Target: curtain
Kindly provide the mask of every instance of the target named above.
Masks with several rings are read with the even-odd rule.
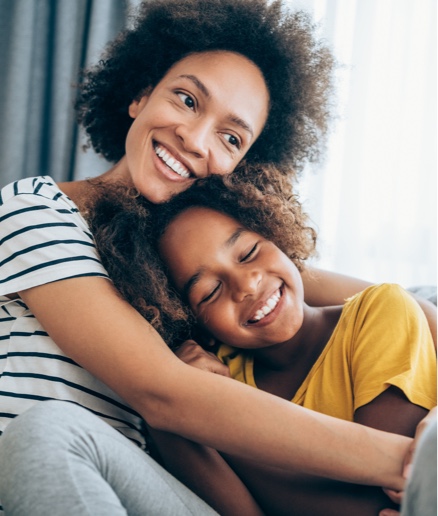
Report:
[[[406,287],[418,284],[436,284],[437,218],[436,204],[437,184],[437,129],[436,80],[437,76],[436,35],[437,16],[435,0],[305,0],[290,2],[295,6],[310,9],[319,25],[322,34],[331,45],[340,64],[337,75],[336,96],[337,116],[328,143],[324,162],[305,171],[298,188],[306,209],[317,227],[319,235],[319,259],[315,262],[316,266],[376,282],[396,282]]]
[[[82,137],[77,128],[73,107],[75,96],[74,84],[78,78],[79,70],[88,64],[95,61],[108,41],[123,27],[126,19],[126,0],[0,0],[0,68],[2,72],[0,83],[0,186],[20,178],[38,175],[51,175],[56,181],[64,181],[97,174],[108,167],[107,163],[90,152],[85,154],[81,151]]]

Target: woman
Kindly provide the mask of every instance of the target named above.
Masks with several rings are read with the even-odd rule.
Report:
[[[191,1],[183,6],[172,0],[145,2],[134,28],[118,37],[97,67],[87,74],[78,103],[79,116],[95,149],[117,164],[95,183],[86,181],[56,185],[47,178],[28,179],[6,186],[2,194],[2,338],[9,345],[2,364],[2,455],[0,498],[11,513],[53,513],[93,509],[92,514],[134,512],[148,504],[132,479],[117,489],[115,479],[128,470],[120,457],[128,458],[128,469],[143,480],[153,470],[168,486],[172,481],[152,466],[144,454],[100,421],[74,407],[62,408],[56,403],[34,408],[5,428],[15,416],[43,399],[66,399],[90,409],[141,446],[145,446],[140,427],[141,416],[150,425],[239,456],[253,457],[279,468],[294,467],[331,477],[401,489],[403,482],[399,471],[409,440],[346,425],[289,406],[286,402],[191,367],[178,360],[142,315],[122,299],[110,281],[94,247],[92,235],[81,215],[86,216],[101,188],[116,181],[132,187],[154,204],[190,186],[198,176],[231,172],[241,160],[275,162],[285,170],[315,156],[328,119],[326,106],[332,61],[328,51],[313,38],[312,28],[304,16],[285,14],[280,3],[216,1]],[[49,455],[32,459],[36,470],[18,460],[18,446],[31,446],[34,453],[50,427],[53,448],[87,443],[96,471],[102,470],[103,447],[110,450],[109,476],[84,476],[79,462],[78,490],[68,490],[74,501],[59,496],[54,510],[53,482],[70,485],[61,475],[73,474],[74,467],[39,467]],[[328,302],[320,290],[333,283],[333,277],[321,275],[318,281],[305,280],[309,302]],[[170,502],[166,510],[182,513],[184,507],[198,507],[196,497],[174,485],[165,492],[176,493],[177,510]],[[234,501],[244,500],[256,511],[243,486],[223,467],[224,484],[236,489]],[[333,294],[332,303],[364,287],[363,282],[340,283]],[[262,420],[267,406],[284,427]],[[226,413],[219,408],[224,397],[229,400]],[[259,407],[241,418],[247,406]],[[156,482],[149,482],[150,493],[155,491]],[[221,432],[232,425],[233,433]],[[384,461],[380,449],[387,450]],[[77,432],[64,431],[76,426]],[[22,441],[10,436],[23,435]],[[82,457],[76,447],[75,458]]]

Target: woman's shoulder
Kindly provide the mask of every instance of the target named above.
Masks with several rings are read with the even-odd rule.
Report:
[[[11,203],[19,203],[31,205],[40,204],[45,201],[63,204],[72,211],[78,211],[76,206],[59,188],[54,180],[49,176],[37,176],[21,179],[13,182],[3,187],[0,191],[0,206],[4,207]]]

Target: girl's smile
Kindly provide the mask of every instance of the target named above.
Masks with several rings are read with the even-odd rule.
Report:
[[[126,154],[115,168],[133,182],[134,186],[149,200],[156,203],[162,202],[191,185],[194,180],[213,174],[224,174],[232,172],[262,131],[268,115],[269,95],[264,79],[258,67],[241,55],[231,52],[215,51],[190,55],[175,64],[155,87],[129,105],[129,114],[134,120],[128,133],[126,144]]]
[[[254,326],[263,326],[269,324],[276,318],[278,314],[281,310],[283,297],[282,296],[283,292],[282,285],[281,288],[276,289],[274,293],[265,301],[257,304],[262,306],[257,309],[255,313],[249,319],[246,324],[250,324]]]
[[[187,300],[198,321],[219,341],[236,347],[252,349],[284,343],[294,337],[302,326],[304,314],[303,289],[300,275],[293,262],[272,243],[259,235],[242,227],[240,223],[225,214],[208,208],[192,207],[182,212],[169,224],[160,241],[160,252],[169,269],[170,274],[177,288]]]

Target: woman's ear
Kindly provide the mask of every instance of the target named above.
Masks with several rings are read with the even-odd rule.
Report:
[[[137,117],[147,103],[152,89],[153,88],[149,87],[140,94],[137,98],[133,100],[129,106],[128,111],[130,117],[134,119]]]

